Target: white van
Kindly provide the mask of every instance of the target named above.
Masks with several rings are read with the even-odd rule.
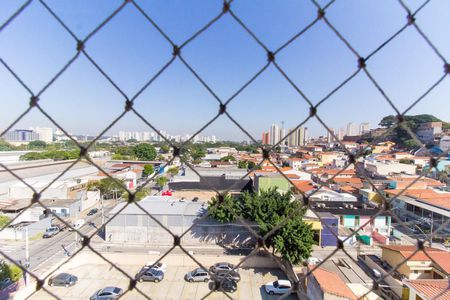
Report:
[[[84,227],[85,221],[84,219],[80,219],[76,221],[75,221],[72,226],[73,229],[71,230],[75,229],[77,230],[80,229],[83,225]]]

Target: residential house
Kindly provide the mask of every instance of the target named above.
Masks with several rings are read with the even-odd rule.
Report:
[[[414,245],[382,245],[382,260],[389,264],[392,267],[396,267],[397,272],[403,275],[407,279],[439,279],[446,278],[450,272],[450,253],[447,251],[435,248],[425,247],[423,251],[417,251],[417,247]]]
[[[404,174],[415,175],[417,166],[410,164],[406,164],[389,161],[379,162],[380,161],[368,160],[366,159],[364,162],[364,167],[367,172],[373,176],[389,176],[395,174]]]
[[[359,299],[346,284],[337,274],[319,267],[318,267],[308,276],[307,281],[307,295],[310,299],[327,300],[333,300],[338,299],[347,300],[354,300]]]
[[[408,288],[408,290],[403,299],[408,300],[446,300],[450,299],[450,279],[433,280],[421,279],[416,280],[406,280],[402,283]]]
[[[406,222],[415,222],[415,224],[420,224],[421,230],[428,230],[432,231],[440,228],[438,235],[444,237],[450,233],[450,226],[448,223],[450,216],[450,193],[442,190],[431,188],[425,189],[408,189],[404,191],[401,189],[393,189],[385,190],[386,196],[388,198],[392,198],[391,204],[397,216],[402,220]],[[440,227],[444,224],[448,224],[441,228]],[[403,194],[399,195],[400,191]]]

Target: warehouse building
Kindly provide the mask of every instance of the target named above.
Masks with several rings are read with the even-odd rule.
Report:
[[[107,242],[113,243],[142,244],[146,244],[166,246],[173,244],[173,237],[168,232],[146,213],[147,212],[151,215],[174,234],[180,235],[188,231],[182,238],[182,245],[216,244],[217,242],[230,243],[246,242],[251,238],[251,234],[246,227],[240,224],[222,224],[215,221],[210,218],[202,218],[207,212],[207,203],[189,201],[166,196],[149,196],[138,203],[145,211],[133,203],[122,209],[127,203],[120,203],[113,209],[109,212],[108,217],[112,218],[115,214],[119,212],[106,226],[105,238]]]

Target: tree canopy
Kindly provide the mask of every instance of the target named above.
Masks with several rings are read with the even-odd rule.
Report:
[[[443,128],[450,128],[450,124],[439,119],[432,115],[426,114],[421,114],[419,115],[404,115],[404,122],[402,126],[396,126],[393,130],[391,135],[388,137],[397,144],[402,147],[410,148],[414,148],[420,146],[411,136],[404,126],[409,127],[415,134],[422,123],[433,122],[443,122]],[[396,124],[397,124],[397,119],[394,115],[390,115],[385,117],[380,121],[379,125],[383,127],[390,128]]]
[[[257,223],[259,227],[259,232],[262,237],[270,232],[280,224],[284,224],[279,229],[275,230],[273,234],[266,239],[266,246],[272,249],[273,253],[278,253],[285,259],[294,264],[298,264],[304,259],[308,258],[312,250],[312,246],[314,242],[311,225],[307,224],[302,221],[304,210],[299,202],[291,200],[292,192],[281,194],[274,189],[271,189],[257,193],[245,192],[235,199],[229,195],[224,195],[222,203],[218,205],[219,199],[214,196],[209,203],[209,212],[212,217],[222,223],[235,221],[237,215],[245,219]]]
[[[9,223],[11,219],[7,216],[3,215],[0,215],[0,228],[2,228],[8,224],[8,221]]]
[[[152,174],[154,173],[154,169],[153,165],[144,165],[144,168],[142,173],[143,177],[147,177]]]
[[[133,148],[134,153],[138,159],[139,160],[149,161],[155,159],[157,154],[154,146],[150,144],[146,143],[140,143],[142,144],[135,145]]]

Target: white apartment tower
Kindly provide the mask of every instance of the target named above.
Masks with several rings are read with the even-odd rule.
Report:
[[[366,133],[370,132],[370,124],[368,122],[364,122],[360,124],[359,130],[359,134],[362,135]]]
[[[274,145],[280,141],[280,130],[278,125],[274,124],[272,124],[270,128],[270,144],[273,145]]]
[[[356,124],[352,122],[349,122],[347,126],[347,130],[346,135],[349,136],[357,136],[358,134],[358,130]]]

